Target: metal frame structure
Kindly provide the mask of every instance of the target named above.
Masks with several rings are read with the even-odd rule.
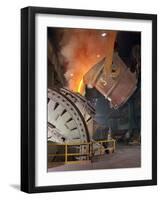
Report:
[[[55,157],[60,157],[58,156],[64,157],[64,163],[67,164],[80,163],[84,161],[91,160],[94,156],[93,145],[96,144],[100,144],[99,149],[98,151],[100,156],[104,154],[104,151],[109,150],[110,152],[112,148],[112,152],[115,152],[116,146],[116,140],[112,139],[110,140],[105,140],[95,141],[80,143],[69,143],[61,144],[49,143],[48,146],[55,146],[53,147],[59,146],[63,146],[65,150],[65,152],[60,154],[50,154],[49,152],[48,156]],[[72,146],[77,146],[81,147],[82,146],[86,146],[86,152],[80,153],[82,152],[76,153],[69,153],[67,148]],[[73,161],[69,161],[67,158],[71,156],[86,157],[86,159],[81,159]],[[108,144],[111,143],[112,145],[112,147],[103,147],[103,144]]]

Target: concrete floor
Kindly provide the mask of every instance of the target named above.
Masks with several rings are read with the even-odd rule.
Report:
[[[92,162],[90,161],[85,161],[81,163],[73,164],[60,165],[55,167],[52,167],[48,169],[48,172],[61,171],[70,171],[83,170],[102,169],[107,169],[126,168],[133,168],[140,167],[141,165],[141,156],[140,145],[119,145],[121,144],[117,145],[116,150],[114,153],[110,154],[106,154],[100,158],[94,158]]]

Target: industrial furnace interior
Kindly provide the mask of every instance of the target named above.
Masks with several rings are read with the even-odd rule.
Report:
[[[141,135],[141,32],[107,30],[64,28],[58,28],[48,27],[47,33],[48,37],[47,41],[48,91],[48,122],[47,120],[48,127],[47,142],[48,146],[47,157],[48,157],[47,164],[48,172],[60,171],[79,170],[106,169],[140,167],[141,163],[140,157]]]

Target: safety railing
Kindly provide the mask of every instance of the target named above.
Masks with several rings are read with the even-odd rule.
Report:
[[[52,143],[48,143],[48,147],[52,146],[55,147],[63,147],[61,148],[63,152],[64,153],[58,153],[60,152],[54,153],[48,153],[48,157],[52,157],[54,158],[59,157],[63,157],[64,159],[65,164],[79,163],[83,161],[87,161],[92,159],[95,155],[95,149],[97,152],[97,156],[100,156],[104,154],[106,150],[107,151],[114,152],[116,147],[116,141],[113,139],[109,140],[104,140],[87,142],[79,143],[66,143],[62,144]],[[75,150],[77,146],[78,147],[79,152],[71,152],[71,148],[73,148],[74,146]],[[76,159],[77,160],[72,160],[68,158],[75,157]],[[95,145],[97,145],[98,146],[94,148]]]

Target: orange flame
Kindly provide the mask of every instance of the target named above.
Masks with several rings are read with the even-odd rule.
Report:
[[[115,39],[113,39],[113,35],[117,33],[114,31],[92,30],[78,29],[70,29],[65,32],[66,36],[64,36],[64,40],[67,42],[63,45],[61,52],[68,62],[67,69],[65,76],[68,82],[68,86],[70,90],[83,94],[85,90],[85,85],[83,81],[83,78],[86,73],[97,63],[104,57],[106,57],[109,59],[108,55],[113,56],[110,54],[111,48],[113,52],[113,48]]]
[[[83,84],[83,80],[82,78],[78,86],[77,92],[81,94],[83,94],[85,89],[84,82]]]

